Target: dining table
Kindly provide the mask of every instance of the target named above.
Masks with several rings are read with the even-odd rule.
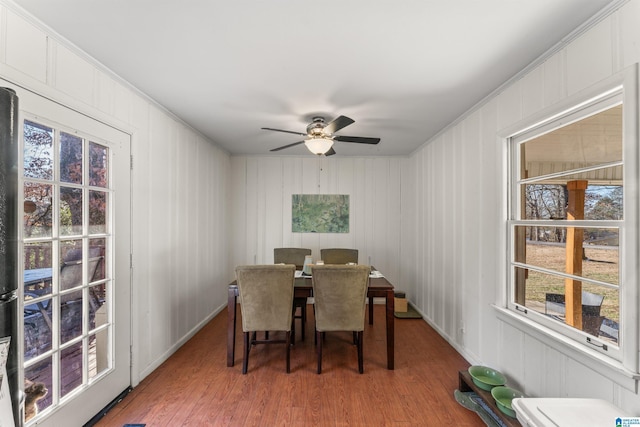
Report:
[[[368,286],[367,295],[369,301],[368,308],[368,323],[373,326],[373,298],[385,298],[386,351],[387,349],[387,370],[394,370],[394,287],[383,275],[379,274],[370,274]],[[235,280],[228,285],[228,302],[227,357],[227,367],[234,367],[237,309],[238,288],[237,283]],[[295,277],[294,288],[294,297],[298,298],[313,297],[313,290],[311,276]],[[372,271],[376,273],[376,269]]]

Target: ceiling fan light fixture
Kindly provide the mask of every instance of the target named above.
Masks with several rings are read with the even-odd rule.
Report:
[[[305,144],[307,147],[313,154],[320,155],[324,154],[331,149],[334,141],[332,139],[323,137],[314,137],[309,139],[305,140]]]

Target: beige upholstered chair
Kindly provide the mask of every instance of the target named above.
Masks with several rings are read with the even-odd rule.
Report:
[[[363,374],[363,334],[365,319],[365,302],[367,291],[370,267],[365,265],[322,265],[320,266],[312,266],[312,280],[314,296],[317,346],[317,373],[321,374],[322,362],[322,348],[324,332],[331,331],[353,331],[357,347],[359,372]]]
[[[294,264],[297,270],[302,270],[305,258],[307,256],[312,254],[311,249],[301,248],[274,248],[274,263],[278,264],[282,263],[287,264]],[[291,336],[292,343],[295,344],[295,319],[300,319],[301,323],[301,338],[304,342],[305,337],[307,302],[307,298],[294,298],[293,305],[293,319],[292,323]],[[295,314],[300,307],[300,314]]]
[[[324,264],[339,264],[358,263],[358,249],[331,248],[332,249],[321,249],[321,260],[324,261]]]
[[[358,257],[359,253],[357,249],[332,248],[330,249],[321,249],[321,258],[325,264],[339,264],[358,263]],[[374,306],[373,305],[373,297],[370,297],[369,300],[370,307]]]
[[[295,274],[295,265],[288,265],[259,265],[237,266],[236,273],[241,308],[244,337],[244,353],[242,373],[246,374],[248,368],[249,350],[253,344],[286,343],[286,372],[290,373],[290,334],[292,319],[292,309]],[[268,339],[260,340],[256,339],[255,331],[286,331],[285,339]]]
[[[307,255],[311,255],[312,253],[311,249],[301,248],[274,248],[274,263],[277,264],[283,263],[286,264],[294,264],[297,270],[302,270],[305,258]]]

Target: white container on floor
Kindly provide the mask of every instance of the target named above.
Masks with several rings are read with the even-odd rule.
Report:
[[[518,421],[525,427],[604,427],[608,426],[615,427],[617,418],[631,417],[614,405],[604,400],[598,399],[576,398],[517,398],[512,401],[512,407],[515,411]]]

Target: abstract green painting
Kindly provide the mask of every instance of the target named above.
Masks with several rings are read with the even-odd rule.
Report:
[[[312,232],[319,233],[349,233],[349,195],[323,195],[301,194],[294,194],[292,197],[292,232],[308,233]]]

